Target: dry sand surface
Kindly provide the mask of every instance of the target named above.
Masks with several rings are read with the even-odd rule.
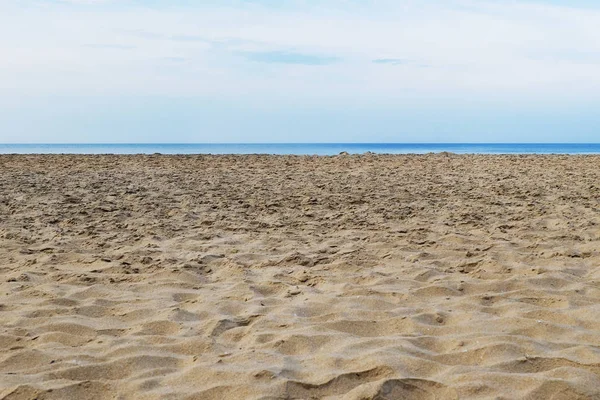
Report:
[[[302,157],[295,156],[0,156],[0,398],[7,399],[502,399],[600,399],[600,156],[503,156],[442,154],[438,155]]]

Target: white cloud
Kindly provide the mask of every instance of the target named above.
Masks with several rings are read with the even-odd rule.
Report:
[[[37,2],[36,8],[1,4],[0,45],[4,54],[0,63],[0,90],[23,94],[147,94],[215,96],[281,96],[327,98],[346,98],[356,96],[372,99],[394,96],[416,97],[460,95],[541,98],[552,96],[596,96],[600,87],[600,14],[598,10],[520,2],[468,1],[425,2],[405,1],[356,2],[335,0],[319,2],[312,6],[296,1],[293,7],[271,7],[229,2],[229,6],[219,6],[217,1],[203,6],[163,6],[156,8],[98,0],[69,0],[61,3]],[[256,63],[246,55],[252,53],[284,52],[335,58],[340,62],[308,66],[292,63],[274,64]],[[410,60],[405,63],[372,63],[382,59]]]

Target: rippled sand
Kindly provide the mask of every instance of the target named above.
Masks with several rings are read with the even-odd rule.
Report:
[[[293,399],[320,398],[343,399],[600,399],[600,156],[459,156],[443,154],[418,156],[338,156],[334,157],[256,156],[0,156],[0,398],[7,399]]]

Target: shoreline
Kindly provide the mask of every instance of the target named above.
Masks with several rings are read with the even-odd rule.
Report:
[[[446,151],[439,152],[417,153],[376,153],[372,152],[360,153],[349,153],[343,152],[336,154],[287,154],[265,153],[164,153],[157,152],[153,153],[73,153],[0,153],[0,158],[5,157],[90,157],[154,157],[158,156],[165,157],[181,158],[200,157],[267,157],[282,158],[287,157],[298,158],[302,157],[319,158],[362,157],[383,157],[387,158],[392,157],[432,157],[439,156],[462,157],[555,157],[563,156],[568,157],[600,157],[600,153],[457,153]]]
[[[368,153],[383,154],[421,154],[447,152],[459,154],[600,154],[600,143],[466,143],[308,143],[252,143],[246,144],[240,143],[218,144],[214,143],[160,144],[143,143],[145,144],[0,144],[0,153],[29,154],[35,153],[46,154],[149,154],[157,153],[170,154],[255,154],[300,155],[324,155],[333,156],[341,153],[362,154]]]

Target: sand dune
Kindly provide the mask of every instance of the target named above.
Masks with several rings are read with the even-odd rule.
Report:
[[[600,156],[466,156],[442,155],[301,157],[283,156],[0,156],[0,399],[311,399],[600,399]]]

